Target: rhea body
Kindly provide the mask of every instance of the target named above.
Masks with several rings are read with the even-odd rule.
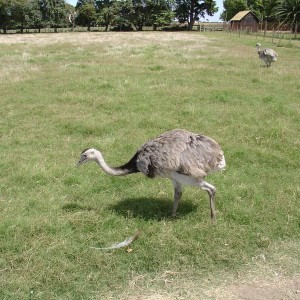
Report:
[[[201,134],[193,133],[189,131],[181,129],[176,129],[162,134],[156,138],[150,140],[140,147],[132,158],[124,165],[117,167],[109,166],[105,161],[100,151],[92,148],[85,149],[81,154],[78,165],[90,161],[95,161],[108,175],[120,176],[140,172],[150,178],[161,177],[166,177],[172,180],[174,187],[174,199],[172,215],[176,216],[177,207],[182,195],[182,188],[185,184],[197,187],[207,191],[210,199],[210,203],[211,219],[216,220],[215,201],[216,188],[203,179],[210,173],[216,171],[223,170],[226,166],[224,154],[218,143],[211,138]]]
[[[266,48],[268,49],[261,49],[261,45],[262,44],[258,43],[256,45],[257,52],[259,56],[259,58],[263,60],[266,66],[266,67],[270,67],[272,62],[273,62],[277,61],[278,57],[277,53],[272,49]]]

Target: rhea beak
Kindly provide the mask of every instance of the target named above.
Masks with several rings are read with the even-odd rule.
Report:
[[[76,166],[78,167],[86,161],[86,156],[84,155],[82,155],[80,159],[77,163]]]

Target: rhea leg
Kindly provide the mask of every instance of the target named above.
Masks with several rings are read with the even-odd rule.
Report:
[[[182,185],[178,182],[173,179],[174,191],[174,200],[172,212],[172,217],[175,217],[179,201],[180,201],[182,194]]]
[[[202,189],[207,191],[210,199],[210,203],[211,217],[212,221],[216,221],[215,203],[215,200],[216,188],[212,185],[203,180],[200,181],[200,186]]]
[[[189,185],[197,187],[207,191],[210,199],[210,203],[211,217],[212,221],[216,221],[215,202],[215,200],[216,188],[212,185],[208,183],[201,178],[193,178],[186,175],[180,174],[175,172],[173,173],[172,174],[172,179],[175,191],[174,192],[174,202],[172,215],[174,216],[176,213],[177,207],[182,194],[182,185]]]

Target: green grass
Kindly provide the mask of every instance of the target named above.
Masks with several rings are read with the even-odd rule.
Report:
[[[205,291],[227,278],[256,269],[263,273],[266,268],[285,276],[292,275],[299,269],[300,196],[299,153],[300,138],[299,79],[300,71],[299,48],[275,48],[280,58],[270,69],[262,67],[255,50],[256,41],[252,38],[244,39],[222,33],[148,33],[83,33],[48,35],[0,36],[0,82],[1,86],[0,125],[1,173],[0,192],[0,299],[126,299],[131,296],[162,294],[164,298],[205,299]],[[184,128],[211,136],[219,142],[224,150],[228,165],[227,172],[211,175],[206,179],[217,187],[217,223],[214,227],[210,221],[207,193],[189,187],[185,189],[176,220],[170,218],[173,193],[172,183],[165,179],[148,180],[140,174],[124,177],[111,177],[104,174],[94,163],[75,168],[80,152],[87,147],[99,148],[108,162],[114,166],[126,162],[145,141],[171,128]],[[106,247],[135,233],[140,228],[142,235],[132,246],[134,252],[96,250],[89,247]],[[255,260],[263,254],[267,258],[264,264]]]

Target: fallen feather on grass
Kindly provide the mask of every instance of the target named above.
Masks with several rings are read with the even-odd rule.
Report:
[[[139,230],[132,236],[127,238],[122,242],[113,244],[112,246],[108,247],[101,248],[97,247],[90,247],[90,248],[102,250],[107,250],[118,249],[123,247],[127,247],[135,240],[140,236],[140,232]],[[127,251],[127,252],[131,252],[132,250],[131,248],[131,251]]]

